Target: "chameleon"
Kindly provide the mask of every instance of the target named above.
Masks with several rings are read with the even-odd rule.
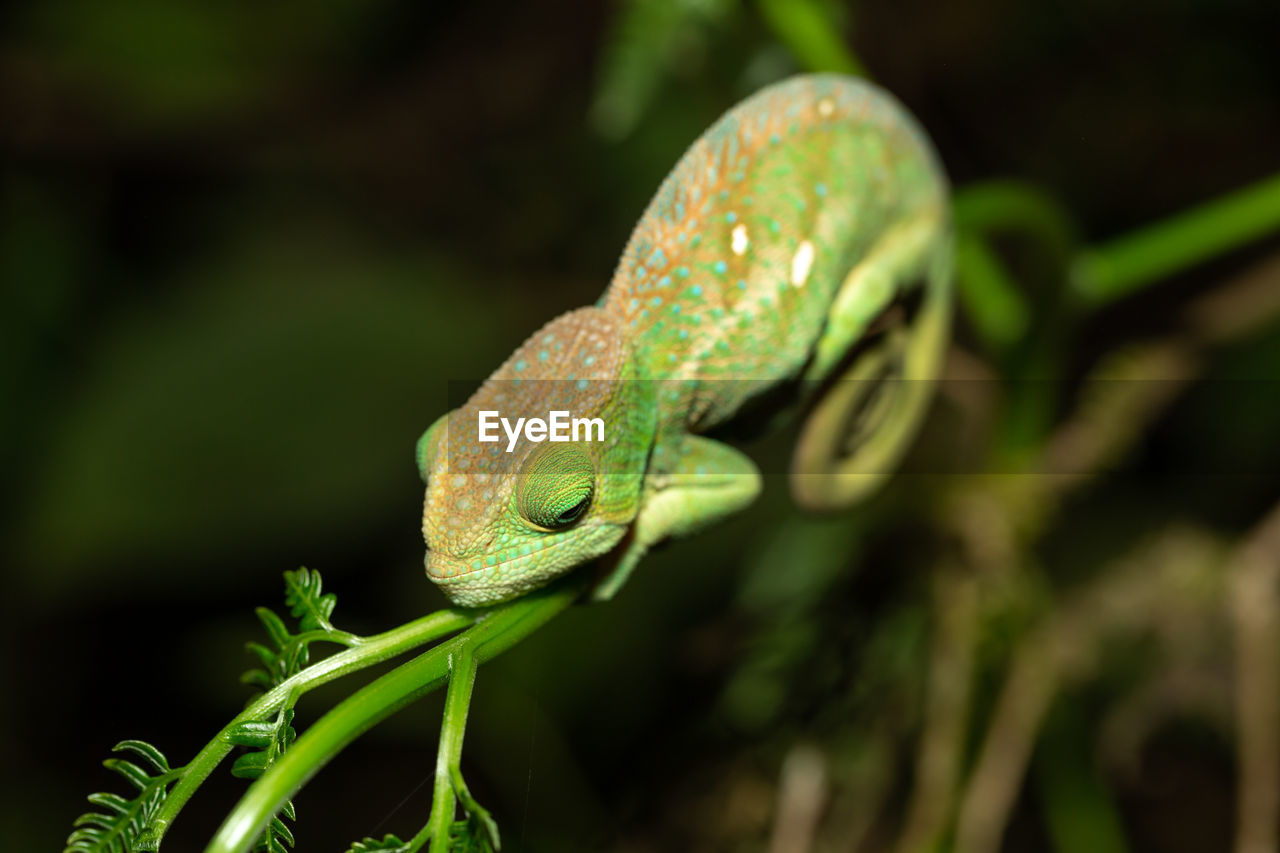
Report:
[[[695,533],[747,507],[763,488],[756,463],[715,433],[777,392],[794,394],[805,413],[787,477],[793,498],[804,509],[835,512],[873,491],[907,448],[924,416],[948,338],[953,288],[953,242],[948,183],[938,157],[914,118],[889,93],[864,80],[836,74],[798,75],[763,89],[731,109],[693,143],[658,189],[627,242],[611,281],[595,305],[566,312],[534,333],[461,406],[437,419],[417,442],[417,464],[426,487],[422,522],[427,576],[458,606],[485,606],[516,598],[588,563],[597,566],[591,598],[605,601],[616,594],[649,549],[666,540]],[[528,418],[558,409],[605,422],[603,441],[549,441],[481,442],[476,428],[481,411]]]

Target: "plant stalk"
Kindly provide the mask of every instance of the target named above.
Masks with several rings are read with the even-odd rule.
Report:
[[[290,699],[326,683],[397,656],[424,644],[466,628],[474,622],[478,613],[447,608],[363,641],[314,664],[259,697],[215,735],[186,767],[181,778],[169,793],[145,834],[138,841],[139,850],[157,850],[164,835],[182,808],[204,781],[235,746],[227,736],[232,728],[245,722],[261,720],[278,711]]]
[[[301,736],[249,789],[223,823],[204,853],[246,853],[272,817],[320,769],[354,739],[396,711],[444,684],[448,680],[450,655],[458,655],[465,645],[471,645],[477,663],[483,663],[514,645],[570,605],[580,592],[585,578],[576,576],[484,613],[471,628],[387,673],[334,707]]]

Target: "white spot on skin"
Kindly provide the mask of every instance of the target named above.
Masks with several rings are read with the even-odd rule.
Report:
[[[740,256],[745,253],[749,245],[749,241],[745,224],[739,224],[733,228],[731,235],[731,247],[734,254]]]
[[[833,113],[834,109],[833,101],[829,98],[823,98],[818,103],[817,108],[820,115],[824,117],[828,117]]]
[[[811,270],[814,258],[814,247],[810,241],[806,240],[801,243],[792,260],[790,282],[794,287],[802,287],[806,282]]]

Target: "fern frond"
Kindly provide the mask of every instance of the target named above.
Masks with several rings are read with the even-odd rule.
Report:
[[[277,613],[269,608],[261,607],[254,610],[269,638],[269,645],[250,641],[245,647],[258,658],[262,667],[249,670],[241,676],[241,681],[265,693],[301,672],[310,662],[309,644],[321,639],[351,645],[360,639],[335,629],[330,620],[336,604],[336,595],[323,592],[321,573],[303,567],[284,573],[285,602],[290,614],[298,623],[298,632],[294,633]],[[239,756],[232,765],[231,773],[238,778],[256,779],[264,773],[295,739],[296,733],[291,724],[294,716],[293,701],[289,699],[273,720],[244,722],[229,730],[224,736],[233,743],[251,750]],[[253,848],[261,853],[285,853],[294,846],[294,836],[283,819],[295,820],[294,805],[289,801],[265,829]]]
[[[243,722],[229,729],[224,736],[232,743],[254,750],[240,755],[233,763],[231,772],[234,777],[253,780],[263,775],[296,738],[296,732],[291,724],[295,713],[293,708],[286,706],[279,711],[274,720]],[[287,801],[281,811],[264,830],[253,849],[265,853],[285,853],[295,844],[292,833],[283,819],[296,820],[296,814],[292,801]]]
[[[450,836],[449,853],[496,853],[492,835],[477,816],[468,815],[464,818],[453,823],[450,828]]]
[[[325,640],[349,646],[359,642],[360,638],[335,628],[329,620],[336,605],[336,594],[322,592],[322,578],[319,572],[302,567],[295,571],[284,572],[286,606],[293,617],[298,620],[298,633],[292,632],[281,617],[270,608],[260,607],[254,610],[270,640],[270,646],[250,641],[245,647],[259,659],[262,667],[249,670],[241,676],[241,681],[265,692],[300,672],[310,663],[309,647],[312,642]]]
[[[388,834],[380,841],[368,836],[361,841],[354,843],[345,853],[402,853],[408,849],[408,844],[393,834]]]
[[[174,782],[181,777],[186,767],[171,768],[162,752],[150,744],[137,740],[127,740],[114,745],[112,752],[131,753],[141,764],[122,758],[110,758],[103,761],[104,766],[124,777],[137,791],[136,797],[129,799],[110,793],[95,793],[87,798],[98,810],[85,813],[75,820],[73,831],[67,839],[64,853],[130,853],[134,848],[134,843],[149,824]]]
[[[336,603],[336,595],[332,593],[322,594],[322,581],[320,573],[301,566],[296,572],[284,572],[286,587],[286,604],[290,609],[291,614],[299,621],[300,630],[304,632],[319,630],[330,634],[335,630],[329,620]]]

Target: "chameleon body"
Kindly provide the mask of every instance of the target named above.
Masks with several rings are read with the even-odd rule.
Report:
[[[952,243],[946,178],[924,134],[896,100],[869,83],[837,75],[799,76],[767,88],[734,107],[693,144],[661,186],[630,238],[611,283],[596,305],[568,312],[534,334],[458,409],[439,419],[419,440],[418,464],[427,486],[423,519],[427,574],[456,604],[485,605],[516,597],[590,561],[602,568],[594,597],[611,598],[648,548],[666,538],[689,534],[745,507],[761,489],[761,474],[746,455],[705,435],[775,388],[791,385],[812,391],[790,474],[793,496],[804,507],[837,510],[873,488],[899,457],[924,413],[945,344],[950,311]],[[478,441],[477,413],[491,409],[511,418],[541,416],[557,408],[605,421],[605,441],[558,443],[521,440],[512,448]]]

